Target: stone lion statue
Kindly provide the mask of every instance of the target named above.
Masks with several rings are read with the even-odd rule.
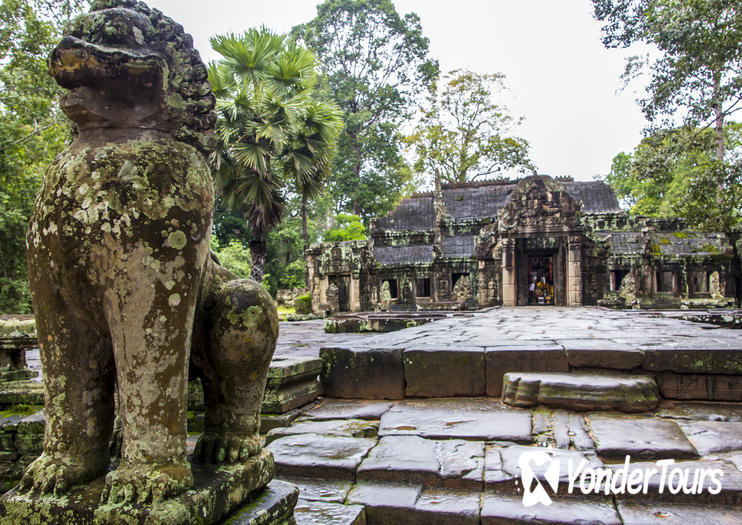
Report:
[[[260,453],[259,414],[267,372],[278,333],[277,313],[269,294],[253,280],[236,280],[208,254],[213,210],[213,189],[206,157],[215,120],[215,100],[207,80],[207,71],[184,29],[160,12],[134,0],[94,0],[90,12],[74,19],[48,61],[50,72],[67,93],[61,103],[64,113],[76,123],[79,134],[47,171],[27,235],[27,261],[43,366],[46,408],[44,453],[26,469],[19,491],[57,493],[105,474],[110,466],[109,445],[114,417],[114,392],[116,388],[123,440],[119,466],[106,475],[102,501],[110,503],[159,501],[188,489],[194,481],[186,454],[186,394],[189,371],[203,380],[207,420],[192,460],[208,463],[243,462]]]

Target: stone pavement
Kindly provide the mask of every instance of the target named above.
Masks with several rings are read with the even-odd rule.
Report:
[[[677,312],[615,311],[596,308],[496,308],[464,318],[448,318],[390,334],[317,334],[319,325],[283,326],[278,353],[315,355],[317,347],[324,362],[323,381],[327,397],[304,408],[291,427],[273,429],[265,438],[274,453],[279,476],[300,486],[300,500],[296,513],[298,523],[474,523],[489,524],[502,523],[742,523],[742,404],[722,400],[742,400],[742,338],[737,330],[677,319]],[[529,462],[540,482],[530,482],[531,492],[542,487],[554,502],[525,507],[519,459],[523,453],[542,450],[558,463],[558,477],[549,481],[547,463]],[[622,471],[627,454],[632,461],[623,477],[644,472],[645,493],[605,492],[607,470]],[[569,489],[569,461],[579,471],[604,468],[588,494]],[[510,393],[512,406],[502,403],[503,375],[510,372],[512,385],[528,387]],[[708,473],[719,476],[719,491]],[[675,463],[661,468],[656,462],[669,460]],[[589,490],[593,471],[583,481]]]
[[[300,486],[300,499],[296,512],[297,523],[376,524],[401,523],[485,524],[504,523],[610,523],[621,524],[670,523],[741,523],[742,512],[742,406],[735,404],[672,402],[664,401],[657,410],[631,415],[601,412],[580,413],[563,410],[513,408],[488,397],[389,401],[325,399],[304,410],[304,414],[291,427],[272,430],[265,438],[276,459],[277,477]],[[647,480],[647,493],[606,495],[602,488],[585,495],[578,490],[569,495],[569,460],[580,473],[589,468],[623,469],[626,455],[631,456],[631,468],[657,468],[656,460],[672,459],[675,463],[668,468],[669,486],[665,486],[658,473]],[[558,487],[553,491],[543,480],[546,465],[531,464],[554,503],[524,507],[519,458],[523,452],[545,450],[559,461]],[[694,495],[677,491],[681,479],[690,489],[698,469],[721,469],[721,491],[717,494],[708,493],[715,486],[707,479],[704,488]]]

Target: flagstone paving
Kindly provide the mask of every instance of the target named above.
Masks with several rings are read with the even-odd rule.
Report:
[[[299,486],[301,503],[296,523],[380,524],[395,523],[493,524],[502,523],[665,523],[740,523],[742,508],[742,405],[663,401],[656,410],[630,415],[607,412],[577,412],[551,409],[541,406],[531,409],[514,408],[490,398],[417,399],[392,402],[325,398],[304,412],[291,429],[277,429],[268,434],[269,447],[274,453],[279,478]],[[656,459],[674,460],[669,468],[687,469],[691,478],[697,469],[721,469],[721,493],[682,494],[660,489],[659,473],[648,482],[648,494],[605,495],[603,486],[587,495],[568,492],[570,467],[581,471],[603,467],[617,471],[623,469],[626,455],[631,455],[631,468],[657,469]],[[522,452],[544,450],[560,462],[557,491],[542,483],[554,504],[524,507],[519,460]],[[530,464],[537,478],[543,479],[547,465]]]

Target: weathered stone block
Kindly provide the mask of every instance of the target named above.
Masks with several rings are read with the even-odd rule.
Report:
[[[484,458],[484,441],[465,441],[460,439],[440,440],[430,440],[415,436],[384,436],[358,467],[357,479],[362,480],[415,483],[428,487],[442,487],[460,489],[472,489],[481,490]]]
[[[376,444],[376,440],[368,438],[355,438],[340,436],[330,436],[314,434],[300,434],[283,437],[274,441],[267,446],[275,455],[276,470],[279,475],[285,476],[308,477],[320,477],[332,479],[354,479],[356,469],[371,447]]]
[[[319,353],[323,363],[322,381],[325,388],[325,394],[331,397],[374,399],[404,399],[405,391],[404,369],[401,349],[363,349],[341,348],[322,348]]]
[[[324,399],[321,403],[306,412],[306,416],[313,419],[322,420],[354,419],[377,420],[393,406],[393,403],[381,401],[363,400]]]
[[[714,453],[738,450],[742,450],[742,422],[708,421],[687,421],[679,420],[678,424],[700,455],[705,456]]]
[[[321,501],[311,501],[300,499],[297,504],[294,510],[297,523],[304,525],[324,525],[328,524],[343,525],[366,525],[365,507],[362,505],[346,505]]]
[[[267,487],[253,494],[251,501],[235,512],[229,517],[228,522],[232,525],[286,525],[295,523],[293,515],[298,498],[298,489],[291,484],[278,480],[273,480]]]
[[[34,454],[38,455],[42,453],[44,438],[44,433],[37,434],[23,433],[19,432],[16,436],[15,441],[15,447],[19,454],[23,455],[26,454]]]
[[[44,397],[43,386],[40,382],[29,380],[19,381],[0,382],[0,407],[11,407],[15,405],[44,405]]]
[[[288,426],[303,413],[299,410],[291,410],[282,414],[260,414],[260,433],[265,434],[276,428],[284,427]]]
[[[635,494],[624,493],[616,496],[616,501],[634,501],[651,504],[657,501],[676,503],[686,503],[696,505],[711,505],[715,507],[722,505],[742,505],[742,473],[730,462],[722,461],[696,460],[694,461],[679,461],[667,466],[666,474],[664,482],[660,473],[648,477],[647,494],[643,490]],[[721,470],[719,478],[721,485],[720,491],[716,494],[711,494],[708,489],[717,487],[705,476],[701,477],[697,472],[704,471],[708,472],[715,469]],[[670,491],[668,486],[672,477],[672,484],[676,489],[685,479],[684,471],[688,473],[688,485],[694,485],[696,475],[700,480],[696,490],[702,484],[702,490],[690,491],[679,490],[675,491]],[[658,468],[655,462],[636,462],[630,464],[630,469],[637,469],[645,471]],[[608,466],[613,469],[624,469],[624,464],[613,464]],[[707,520],[702,523],[713,523]]]
[[[300,499],[307,501],[320,501],[332,503],[344,503],[354,483],[352,480],[333,480],[317,478],[295,477],[281,477],[282,480],[297,486],[299,489]]]
[[[713,375],[691,374],[677,374],[670,372],[657,374],[657,382],[662,396],[669,399],[723,401],[742,401],[742,375]]]
[[[688,348],[689,345],[661,346],[663,347],[650,346],[642,348],[644,353],[643,368],[650,371],[667,371],[677,373],[700,374],[733,374],[742,375],[742,349],[728,349],[717,343],[709,342],[706,348]],[[694,340],[697,344],[703,344],[703,341],[698,342]]]
[[[504,375],[503,401],[509,405],[525,407],[541,404],[553,407],[577,410],[619,410],[625,412],[640,412],[650,410],[656,407],[660,400],[657,389],[657,385],[652,377],[643,375],[604,375],[581,373],[560,374],[556,373],[523,373],[511,372]]]
[[[261,411],[266,413],[277,414],[284,413],[307,404],[322,395],[322,385],[318,379],[314,378],[309,380],[297,383],[291,383],[280,387],[276,389],[266,389],[263,401],[261,407]]]
[[[439,349],[410,349],[404,350],[403,357],[407,397],[442,397],[465,396],[480,396],[486,393],[484,358],[484,348],[480,347],[473,348]]]
[[[33,414],[25,417],[18,422],[17,431],[20,434],[43,434],[45,430],[45,410],[41,410]]]
[[[678,459],[695,458],[699,454],[683,433],[674,420],[666,420],[647,417],[633,418],[604,414],[592,414],[587,417],[595,439],[596,451],[601,457],[623,459],[627,455],[637,459],[649,459],[654,460],[666,458]]]
[[[322,370],[322,359],[306,356],[276,356],[271,362],[267,378],[267,388],[273,389],[280,386],[301,381],[305,379],[312,379],[320,375]]]
[[[597,500],[593,499],[558,498],[553,500],[549,506],[539,505],[527,508],[523,506],[521,495],[514,495],[485,493],[481,515],[481,525],[504,525],[534,523],[548,523],[554,525],[564,525],[576,523],[611,525],[622,525],[621,520],[610,500],[606,498]]]
[[[643,356],[642,350],[629,344],[605,339],[557,339],[556,342],[564,347],[569,365],[575,368],[607,368],[621,370],[631,370],[641,367]]]
[[[303,434],[310,434],[329,435],[351,437],[375,437],[378,429],[378,423],[364,420],[353,419],[337,420],[310,420],[312,419],[296,423],[292,426],[273,429],[265,436],[265,445],[269,444],[277,439],[290,435]]]
[[[420,519],[415,510],[415,505],[422,491],[422,487],[418,485],[372,482],[359,482],[348,496],[348,503],[365,505],[368,524],[420,523]]]
[[[489,399],[447,399],[445,400],[410,400],[398,403],[381,417],[379,431],[379,436],[394,435],[415,435],[431,439],[442,439],[457,438],[487,441],[510,441],[524,443],[531,443],[531,415],[529,411],[511,408]]]
[[[562,346],[550,344],[542,344],[531,342],[516,345],[487,347],[485,355],[486,369],[487,395],[493,397],[500,397],[502,393],[503,377],[506,372],[569,372],[569,366],[567,358]]]
[[[648,516],[655,516],[664,525],[684,525],[700,523],[720,525],[724,524],[733,525],[739,523],[740,517],[740,511],[739,507],[714,505],[712,507],[690,503],[684,504],[645,502],[636,502],[618,501],[617,506],[624,525],[646,525]]]

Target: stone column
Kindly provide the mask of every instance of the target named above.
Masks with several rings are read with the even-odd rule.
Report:
[[[352,274],[350,279],[349,296],[349,308],[351,312],[356,312],[361,311],[360,290],[360,279],[355,277]]]
[[[567,306],[582,306],[582,243],[580,237],[570,237],[568,243],[567,280]]]
[[[503,299],[503,306],[516,306],[516,278],[515,255],[515,239],[502,239],[503,267],[502,283]]]

